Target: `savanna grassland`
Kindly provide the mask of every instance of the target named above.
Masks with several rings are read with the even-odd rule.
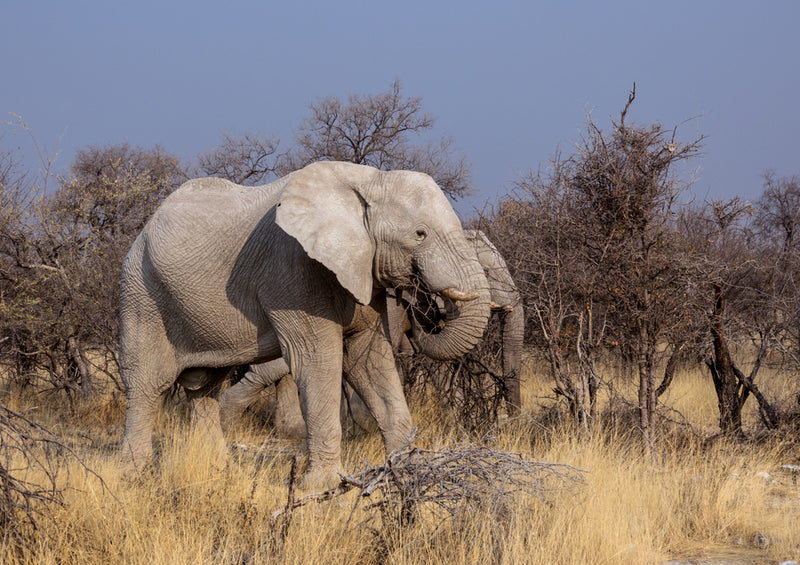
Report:
[[[115,450],[122,436],[124,404],[118,392],[98,393],[70,409],[60,397],[4,387],[0,401],[43,425],[70,447],[74,455],[60,454],[57,479],[62,501],[37,507],[36,528],[25,528],[15,537],[5,530],[0,560],[6,564],[104,563],[190,564],[205,563],[452,563],[664,563],[669,561],[703,563],[775,563],[800,557],[800,485],[781,465],[800,464],[797,424],[768,434],[761,432],[755,403],[745,405],[746,441],[713,440],[718,416],[711,380],[697,369],[679,372],[665,400],[658,440],[644,449],[626,398],[636,395],[617,384],[613,406],[605,389],[591,435],[579,437],[554,401],[547,376],[528,362],[523,383],[523,415],[491,431],[481,442],[535,461],[564,464],[579,470],[580,482],[557,483],[539,496],[518,494],[503,501],[464,502],[462,510],[447,516],[433,508],[416,508],[415,520],[403,521],[370,506],[371,499],[358,500],[356,490],[326,502],[314,503],[295,509],[283,539],[269,515],[286,504],[292,455],[303,452],[303,444],[275,438],[265,422],[270,402],[268,395],[228,436],[234,455],[224,472],[209,467],[201,440],[190,432],[180,400],[166,399],[157,424],[157,465],[133,481],[123,476]],[[420,448],[448,449],[466,441],[452,417],[431,399],[412,401]],[[344,440],[345,469],[350,472],[383,462],[382,443],[377,433]],[[764,373],[764,387],[771,396],[789,403],[799,384],[785,375]],[[39,478],[32,470],[24,478],[34,484]]]
[[[684,137],[678,127],[635,123],[627,113],[636,97],[635,84],[620,112],[605,128],[590,117],[571,154],[557,150],[545,167],[536,165],[514,181],[512,190],[469,223],[484,232],[503,258],[525,305],[528,349],[548,358],[549,364],[529,360],[523,372],[523,414],[476,437],[466,433],[479,409],[456,415],[432,395],[410,398],[419,448],[459,455],[468,440],[493,449],[498,462],[512,453],[532,469],[551,467],[568,473],[569,480],[532,476],[525,491],[506,495],[514,478],[495,472],[490,490],[462,463],[458,480],[427,485],[448,499],[448,507],[401,496],[394,506],[380,506],[383,485],[363,500],[355,489],[332,500],[301,506],[273,525],[270,516],[290,499],[291,467],[304,445],[273,437],[264,408],[253,411],[227,436],[233,454],[226,470],[212,469],[202,441],[191,434],[181,396],[167,398],[158,419],[156,464],[137,477],[124,477],[117,455],[126,410],[118,369],[120,264],[155,208],[189,176],[220,176],[246,185],[266,183],[318,159],[413,168],[431,175],[451,199],[471,189],[470,164],[444,136],[439,144],[425,139],[433,123],[418,97],[405,97],[396,81],[386,93],[319,100],[297,130],[297,144],[277,152],[278,140],[258,135],[224,136],[220,146],[187,163],[159,147],[91,146],[77,153],[68,173],[59,174],[44,154],[39,174],[25,166],[12,147],[0,146],[0,359],[0,436],[0,562],[13,564],[98,563],[437,563],[775,563],[800,559],[800,490],[789,466],[800,466],[800,332],[800,177],[765,173],[761,198],[703,201],[691,192],[694,165],[701,157],[705,136]],[[384,463],[382,441],[373,433],[344,440],[345,470],[353,474]],[[607,356],[616,356],[620,367],[601,367]],[[580,427],[570,419],[568,403],[581,418]],[[744,389],[750,396],[739,419]],[[21,118],[17,126],[36,140]]]

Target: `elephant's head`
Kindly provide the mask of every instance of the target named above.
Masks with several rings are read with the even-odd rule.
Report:
[[[362,304],[368,304],[380,289],[392,287],[410,288],[419,280],[431,291],[445,297],[455,305],[453,317],[442,330],[422,336],[428,355],[441,359],[458,357],[471,349],[481,337],[490,312],[487,280],[473,246],[467,241],[460,222],[443,193],[429,175],[408,171],[380,171],[371,167],[339,162],[323,162],[310,165],[287,177],[276,213],[276,221],[283,230],[299,241],[310,257],[321,263],[336,275],[339,282]]]
[[[474,247],[479,261],[487,277],[492,308],[500,312],[503,359],[503,371],[510,414],[518,412],[521,405],[520,379],[525,321],[524,309],[521,297],[505,262],[500,254],[484,233],[478,230],[465,230],[465,235]],[[443,330],[457,311],[458,303],[431,294],[422,287],[413,292],[404,292],[399,295],[403,311],[408,313],[408,318],[411,323],[411,330],[419,352],[430,356],[428,335]]]

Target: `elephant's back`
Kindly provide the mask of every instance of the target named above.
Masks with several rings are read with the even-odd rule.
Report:
[[[259,193],[258,189],[241,186],[226,180],[217,178],[200,178],[187,181],[166,198],[153,215],[149,223],[160,225],[189,226],[194,225],[201,227],[231,221],[253,207],[253,202]]]
[[[249,235],[278,201],[259,187],[244,187],[216,177],[187,181],[163,202],[146,226],[142,235],[147,257],[158,270],[178,269],[183,272],[193,264],[198,264],[199,268],[213,256],[218,268],[228,255],[232,261]]]

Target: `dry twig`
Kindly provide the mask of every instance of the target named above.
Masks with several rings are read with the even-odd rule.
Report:
[[[270,519],[273,526],[277,524],[280,517],[298,507],[314,502],[328,501],[354,489],[360,489],[360,497],[371,497],[377,493],[381,498],[368,507],[383,512],[397,510],[403,524],[410,523],[415,512],[423,507],[444,513],[445,517],[454,517],[467,505],[490,503],[495,507],[502,505],[514,494],[522,493],[544,499],[554,494],[571,490],[583,483],[583,471],[568,465],[525,460],[520,454],[499,451],[484,445],[466,444],[449,449],[431,450],[408,447],[392,452],[383,465],[367,468],[354,474],[342,477],[340,484],[329,490],[304,496],[273,512]]]
[[[95,476],[104,485],[102,479],[89,469],[71,449],[46,429],[30,419],[23,413],[13,411],[0,402],[0,531],[5,541],[24,545],[26,532],[37,529],[37,521],[46,515],[42,511],[48,504],[61,504],[63,488],[59,485],[58,478],[65,454],[74,456],[88,473]]]

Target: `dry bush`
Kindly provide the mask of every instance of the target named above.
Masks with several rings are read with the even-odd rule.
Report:
[[[587,434],[596,415],[596,395],[601,382],[615,378],[598,370],[602,356],[613,349],[637,372],[640,382],[638,402],[640,428],[645,444],[651,439],[649,431],[654,424],[661,382],[668,386],[668,377],[655,374],[662,360],[681,350],[690,337],[686,323],[694,314],[687,300],[698,266],[686,242],[680,239],[675,219],[690,181],[679,170],[699,153],[703,138],[681,143],[676,137],[676,130],[659,124],[641,125],[625,120],[635,97],[635,85],[621,114],[605,131],[588,115],[584,136],[570,155],[555,154],[546,170],[532,171],[517,182],[513,192],[498,202],[494,210],[482,218],[479,224],[504,257],[525,302],[527,342],[540,350],[548,361],[555,390],[569,402],[576,428]]]
[[[65,393],[69,401],[91,395],[98,373],[114,382],[118,390],[122,391],[117,354],[118,330],[117,311],[121,263],[131,244],[155,208],[184,178],[178,159],[157,147],[147,150],[123,144],[90,148],[77,152],[70,175],[52,176],[49,162],[43,162],[44,173],[39,184],[29,182],[24,175],[0,181],[0,201],[4,205],[0,217],[0,326],[0,358],[10,363],[14,377],[21,384],[45,385]],[[54,190],[47,185],[54,177],[58,186]]]
[[[423,398],[437,399],[441,409],[453,412],[451,421],[472,438],[481,437],[499,421],[504,409],[509,383],[502,373],[502,317],[506,312],[498,311],[492,313],[481,340],[473,349],[461,358],[451,361],[437,361],[420,354],[397,356],[397,363],[407,397],[413,402]]]
[[[65,459],[70,458],[78,462],[84,473],[94,475],[62,440],[24,414],[9,409],[0,401],[0,533],[3,545],[13,552],[23,554],[35,535],[43,529],[42,521],[53,521],[52,506],[63,504]]]
[[[325,492],[310,494],[298,499],[293,497],[294,470],[290,484],[289,500],[285,507],[272,513],[271,519],[275,524],[282,515],[287,523],[294,509],[312,502],[329,501],[354,489],[359,489],[359,498],[371,498],[367,508],[379,512],[368,514],[367,522],[380,515],[383,528],[409,525],[425,516],[456,518],[479,509],[491,509],[491,514],[507,515],[513,496],[530,495],[549,501],[583,484],[582,471],[568,465],[531,461],[516,453],[503,452],[485,445],[463,444],[444,449],[431,450],[407,446],[390,454],[383,465],[370,467],[343,477],[339,485]]]
[[[11,410],[0,402],[0,527],[4,534],[4,541],[13,545],[24,545],[29,530],[36,530],[37,520],[42,514],[42,507],[47,504],[61,502],[61,491],[57,484],[56,477],[58,469],[55,448],[63,447],[55,436],[22,414]],[[39,470],[44,480],[33,480],[29,477]]]

